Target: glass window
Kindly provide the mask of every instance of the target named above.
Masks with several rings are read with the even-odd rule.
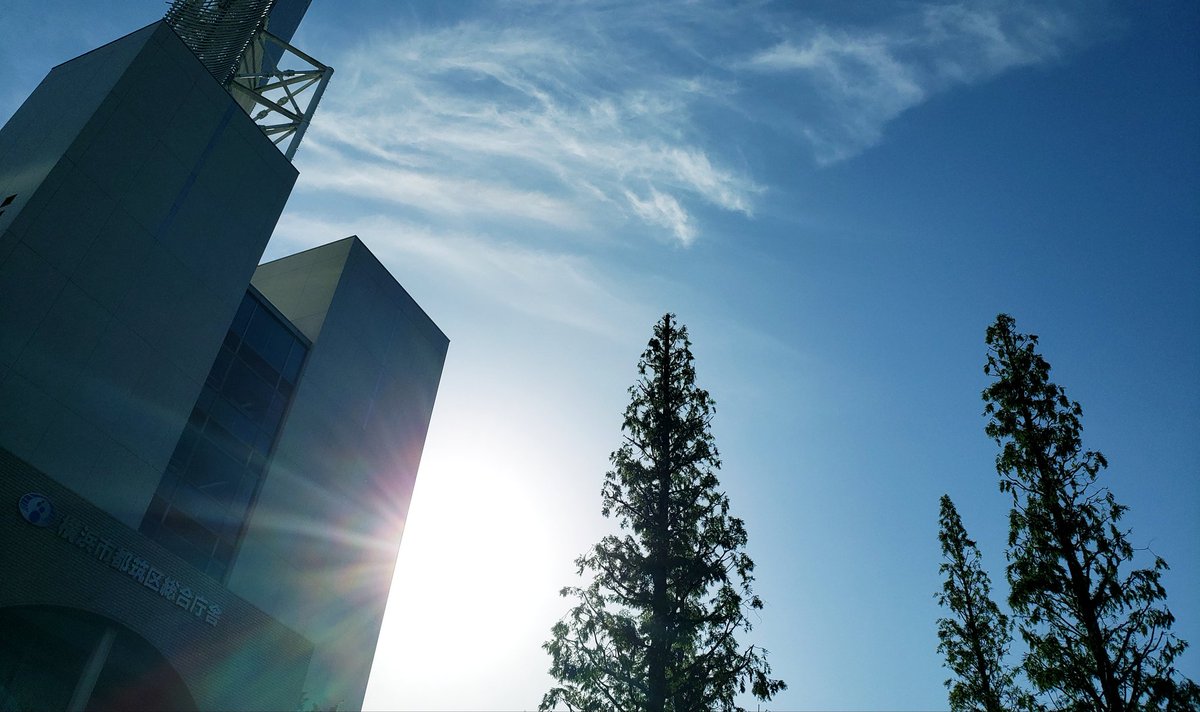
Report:
[[[240,465],[244,464],[248,458],[251,447],[236,437],[214,419],[210,419],[205,430],[205,436],[213,442],[227,455]]]
[[[291,346],[296,340],[292,332],[269,312],[265,309],[258,309],[251,320],[244,337],[243,349],[250,348],[277,373],[282,371],[287,361]]]
[[[185,514],[183,510],[173,505],[168,510],[163,521],[163,528],[168,529],[182,538],[191,545],[201,554],[210,554],[217,540],[214,534],[195,519]],[[188,488],[178,488],[178,492]]]
[[[283,380],[290,384],[295,384],[298,378],[301,365],[307,352],[307,348],[301,343],[297,341],[293,343],[288,359],[281,373]]]
[[[216,360],[207,379],[207,385],[216,388],[220,388],[222,384],[229,365],[233,358],[234,351],[230,349],[227,341],[220,349]]]
[[[140,527],[142,531],[217,580],[224,580],[255,497],[308,350],[307,342],[253,292],[248,291],[236,314],[162,480]]]
[[[253,313],[258,306],[258,302],[251,293],[247,292],[242,301],[230,327],[229,332],[236,337],[240,337],[244,333]]]
[[[225,398],[216,401],[212,406],[209,416],[210,423],[216,423],[238,440],[244,443],[252,445],[260,440],[263,432],[260,427]]]
[[[252,370],[248,366],[241,358],[233,360],[222,394],[227,400],[238,406],[241,411],[260,424],[265,420],[270,403],[275,391],[273,385],[268,383]]]
[[[200,432],[199,428],[203,426],[203,422],[198,426],[189,423],[184,430],[168,465],[168,472],[181,472],[186,469]]]

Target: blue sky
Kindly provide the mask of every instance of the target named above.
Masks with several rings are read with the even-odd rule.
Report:
[[[982,433],[983,330],[1001,310],[1038,335],[1057,380],[1084,406],[1085,443],[1109,457],[1106,482],[1130,509],[1131,538],[1173,564],[1165,581],[1180,636],[1200,646],[1200,94],[1200,8],[1190,2],[828,2],[463,2],[451,4],[315,0],[295,43],[337,70],[296,161],[301,176],[268,251],[268,258],[358,233],[451,338],[451,348],[411,510],[367,703],[386,709],[529,709],[550,684],[541,643],[568,605],[555,591],[575,581],[571,562],[610,526],[599,515],[599,490],[639,355],[656,317],[670,309],[691,329],[699,381],[718,401],[715,430],[734,513],[746,520],[765,609],[748,640],[764,646],[790,689],[764,708],[778,710],[945,709],[944,671],[936,651],[937,497],[950,493],[1002,593],[1007,500],[996,488],[995,447]],[[0,116],[8,117],[49,67],[158,18],[165,6],[150,0],[106,6],[83,2],[10,0],[0,27]],[[1189,650],[1180,668],[1200,679],[1200,651]]]

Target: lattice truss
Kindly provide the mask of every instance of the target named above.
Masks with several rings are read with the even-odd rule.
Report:
[[[267,31],[269,17],[276,0],[170,0],[165,20],[196,55],[216,80],[226,87],[262,130],[284,153],[289,160],[293,158],[334,69],[319,62]],[[280,65],[286,59],[303,64],[300,69],[281,69]]]
[[[292,159],[315,111],[317,105],[333,73],[333,69],[321,63],[265,30],[259,31],[247,49],[240,67],[228,86],[232,94],[271,140],[282,149],[288,159]],[[297,69],[280,69],[281,63],[287,59],[298,60],[307,66]]]

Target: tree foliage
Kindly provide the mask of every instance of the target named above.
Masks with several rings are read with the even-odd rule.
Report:
[[[1111,492],[1097,482],[1099,473],[1108,465],[1101,453],[1082,449],[1081,405],[1068,399],[1063,389],[1049,380],[1051,366],[1036,352],[1037,336],[1017,333],[1014,319],[1002,313],[987,331],[988,358],[984,371],[995,379],[984,391],[986,431],[1002,449],[996,460],[1001,490],[1012,495],[1007,576],[1011,587],[1009,601],[1029,650],[1024,661],[1024,671],[1038,691],[1049,697],[1054,707],[1065,710],[1117,712],[1200,709],[1200,687],[1176,673],[1174,661],[1187,645],[1170,632],[1174,619],[1165,604],[1166,594],[1160,579],[1168,564],[1156,555],[1149,569],[1133,567],[1134,550],[1119,522],[1127,508],[1117,503]]]
[[[743,551],[748,539],[742,520],[729,516],[729,502],[715,474],[721,463],[709,427],[715,405],[707,392],[697,387],[687,331],[668,313],[655,325],[654,334],[638,363],[639,379],[630,389],[631,401],[624,414],[622,445],[611,455],[612,468],[606,475],[602,490],[602,514],[616,519],[623,533],[607,536],[576,561],[579,575],[591,574],[590,585],[564,588],[560,593],[577,603],[553,629],[551,639],[543,646],[552,658],[551,674],[559,681],[543,698],[540,709],[693,712],[704,710],[736,711],[735,695],[748,691],[766,701],[787,685],[771,677],[765,651],[755,646],[740,648],[734,635],[751,628],[748,612],[764,605],[752,590],[754,563]]]
[[[948,494],[940,499],[939,538],[944,559],[939,571],[945,578],[942,590],[935,598],[951,614],[938,620],[939,651],[956,678],[946,680],[952,712],[984,711],[999,712],[1029,707],[1030,699],[1016,685],[1014,671],[1006,667],[1005,660],[1011,641],[1012,624],[992,599],[990,579],[983,567],[977,546],[968,536],[955,507]]]

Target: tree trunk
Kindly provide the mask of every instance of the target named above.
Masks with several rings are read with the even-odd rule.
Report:
[[[1094,672],[1100,684],[1106,712],[1125,712],[1124,701],[1121,697],[1101,631],[1099,619],[1090,589],[1090,582],[1076,556],[1077,552],[1070,536],[1058,492],[1052,485],[1054,470],[1045,454],[1044,444],[1032,437],[1036,427],[1031,411],[1026,406],[1022,413],[1024,424],[1034,446],[1033,451],[1039,473],[1040,494],[1050,514],[1054,530],[1053,534],[1059,549],[1059,556],[1065,560],[1068,569],[1072,594],[1086,632],[1086,643],[1096,665]]]
[[[667,686],[666,671],[670,647],[668,624],[669,604],[667,593],[667,581],[669,546],[669,513],[671,470],[669,459],[671,394],[673,379],[671,353],[673,338],[669,315],[665,315],[660,347],[660,362],[657,369],[660,382],[658,390],[661,400],[657,407],[658,415],[654,436],[655,472],[658,488],[654,519],[655,534],[651,565],[652,583],[651,626],[651,638],[648,658],[647,712],[665,712]]]
[[[984,701],[986,712],[1004,712],[1001,708],[989,674],[990,669],[986,661],[980,638],[980,625],[970,593],[970,587],[964,575],[960,577],[962,581],[966,610],[967,633],[970,637],[972,653],[974,655],[982,689],[981,694]]]

